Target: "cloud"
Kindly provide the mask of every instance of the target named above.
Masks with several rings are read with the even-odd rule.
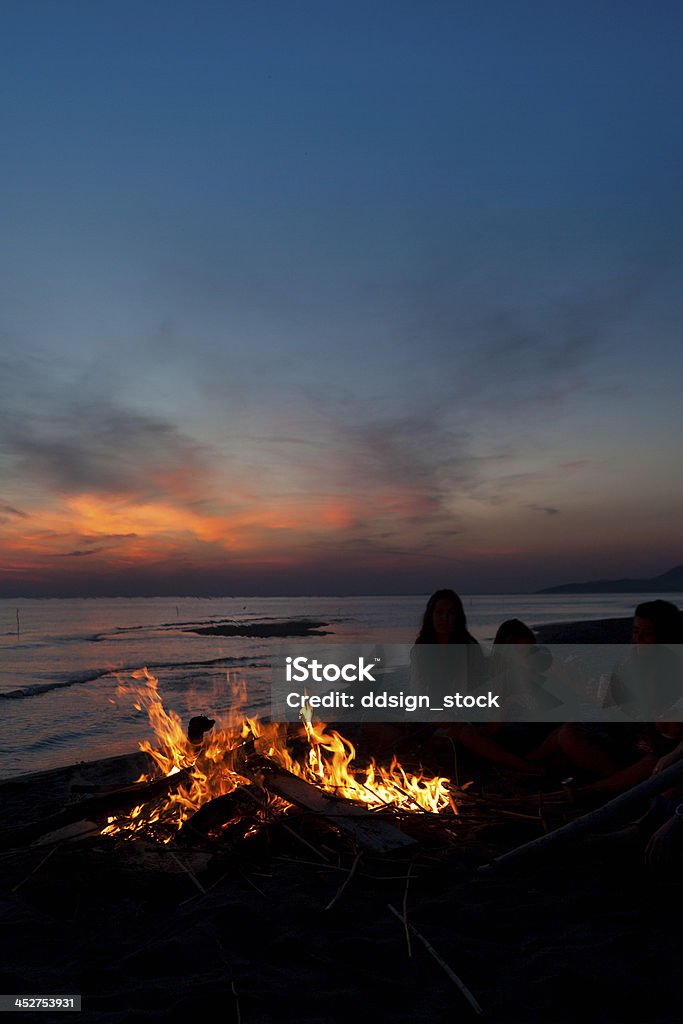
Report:
[[[529,507],[532,511],[547,515],[552,516],[560,514],[560,509],[552,507],[547,507],[536,505],[529,505]]]
[[[76,550],[56,555],[55,557],[66,558],[76,558],[98,554],[109,549],[105,547],[94,547],[87,550]]]
[[[0,524],[4,524],[9,523],[18,519],[23,520],[29,518],[29,514],[10,505],[4,503],[0,503]]]
[[[211,451],[209,446],[196,442],[171,423],[106,399],[84,397],[78,402],[72,401],[35,414],[27,413],[5,421],[0,441],[3,453],[13,461],[15,477],[28,480],[54,494],[64,495],[94,492],[134,497],[139,500],[157,500],[171,496],[178,502],[196,499],[197,482],[207,476]]]

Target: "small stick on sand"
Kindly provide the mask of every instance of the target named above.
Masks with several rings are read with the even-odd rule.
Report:
[[[405,933],[408,952],[408,956],[412,958],[412,950],[410,940],[409,928],[407,920],[405,917],[400,915],[391,904],[387,904],[390,911],[396,915],[399,920],[403,923]]]
[[[402,906],[403,914],[403,919],[405,928],[408,953],[409,958],[412,958],[412,948],[410,938],[410,932],[408,927],[407,910],[408,891],[413,864],[411,860],[408,870]]]
[[[289,826],[283,822],[277,822],[281,827],[295,838],[306,846],[316,854],[324,863],[329,863],[329,858],[311,843],[299,834]]]
[[[203,895],[206,893],[206,889],[202,885],[190,867],[182,862],[170,849],[168,852],[171,857],[176,863],[190,878]]]
[[[15,893],[39,870],[54,853],[58,848],[59,844],[55,844],[48,852],[25,878],[10,890],[11,893]]]
[[[202,890],[202,895],[205,895],[222,883],[228,877],[232,878],[233,876],[231,871],[220,876],[217,880],[207,887]],[[184,900],[178,906],[183,906],[200,898],[196,894]]]
[[[483,1015],[484,1012],[474,996],[464,983],[452,969],[440,956],[423,935],[411,924],[404,922],[410,930],[420,941],[429,954],[432,956],[442,969],[458,988],[467,1000],[471,1007],[477,1015]],[[398,920],[404,920],[401,915],[391,904],[387,904],[388,908]]]
[[[522,820],[532,821],[538,824],[542,823],[539,815],[535,815],[512,811],[501,808],[498,812],[502,815],[507,817],[511,817]]]
[[[234,996],[235,1000],[236,1020],[237,1024],[241,1024],[241,1015],[239,999],[234,980],[231,980],[231,990]]]
[[[349,872],[339,888],[336,894],[330,902],[325,908],[325,911],[329,911],[340,898],[349,883],[353,877],[362,855],[362,851],[359,851],[356,856]]]
[[[254,883],[244,872],[240,871],[239,873],[243,880],[246,882],[256,891],[263,897],[266,898],[266,895],[261,888]]]

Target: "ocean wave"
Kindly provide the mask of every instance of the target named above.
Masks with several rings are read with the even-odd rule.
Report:
[[[263,668],[270,659],[251,656],[241,657],[220,657],[202,661],[151,663],[143,666],[138,663],[112,668],[90,670],[67,680],[59,680],[31,685],[0,693],[0,700],[15,700],[40,696],[51,691],[89,683],[108,677],[131,674],[145,666],[153,675],[165,670],[170,671],[189,670],[221,665],[227,668],[238,667]]]
[[[106,675],[111,674],[111,670],[104,671],[100,670],[88,673],[68,680],[58,681],[42,684],[37,684],[5,692],[0,692],[0,699],[9,700],[20,699],[38,696],[51,691],[91,682]]]

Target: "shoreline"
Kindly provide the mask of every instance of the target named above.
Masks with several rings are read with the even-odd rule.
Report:
[[[540,643],[593,644],[628,644],[631,638],[632,616],[626,617],[610,618],[564,622],[548,623],[532,627]]]

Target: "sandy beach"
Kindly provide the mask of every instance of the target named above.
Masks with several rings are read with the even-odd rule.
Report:
[[[566,821],[578,812],[570,806],[544,805],[535,783],[517,784],[499,775],[473,776],[472,800],[463,799],[460,816],[414,815],[397,823],[420,844],[408,852],[382,857],[358,850],[350,840],[314,816],[295,811],[231,845],[206,842],[183,848],[92,834],[79,840],[7,845],[7,829],[53,813],[69,800],[82,799],[92,778],[121,783],[119,760],[103,775],[98,765],[16,780],[1,787],[6,814],[0,839],[2,866],[2,993],[82,995],[86,1021],[169,1021],[215,1012],[218,999],[222,1020],[259,1024],[334,1024],[350,1019],[441,1022],[475,1018],[475,1011],[452,977],[457,974],[489,1020],[519,1024],[576,1021],[576,998],[584,1021],[655,1024],[674,1019],[678,1000],[671,961],[679,945],[681,882],[650,874],[635,857],[612,860],[581,843],[512,874],[480,875],[478,866]],[[566,642],[578,642],[585,624],[563,626]],[[620,620],[606,620],[600,640],[616,635]]]
[[[82,994],[85,1019],[108,1021],[166,1021],[213,1012],[218,998],[223,1020],[320,1024],[356,1019],[444,1021],[474,1017],[457,986],[414,934],[409,955],[403,925],[388,911],[388,903],[401,910],[405,896],[409,920],[472,991],[490,1020],[520,1024],[577,1020],[567,994],[580,999],[584,1021],[672,1021],[678,999],[671,965],[679,944],[680,886],[647,877],[631,863],[616,869],[577,852],[520,877],[483,879],[474,871],[483,857],[531,832],[512,824],[493,841],[466,842],[446,854],[428,850],[408,862],[363,858],[336,904],[327,911],[353,866],[355,853],[336,842],[328,864],[320,862],[291,838],[274,834],[234,857],[218,858],[195,876],[208,891],[202,895],[188,875],[175,868],[169,854],[144,847],[90,840],[60,848],[36,871],[44,849],[3,858],[3,992]]]

